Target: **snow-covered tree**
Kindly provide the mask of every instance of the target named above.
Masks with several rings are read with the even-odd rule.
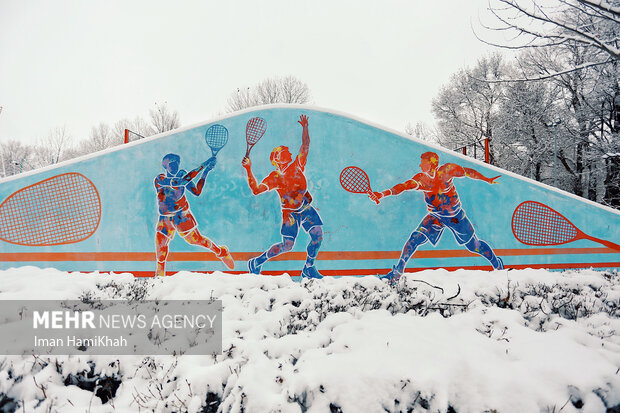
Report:
[[[227,112],[232,112],[242,110],[249,107],[267,104],[280,103],[287,103],[302,104],[310,102],[311,97],[309,88],[306,83],[295,77],[289,76],[267,78],[253,87],[239,88],[231,93],[228,99],[226,108]]]
[[[438,121],[439,134],[438,139],[441,144],[452,149],[472,144],[488,138],[491,146],[491,153],[490,162],[496,164],[493,148],[494,126],[493,118],[496,114],[502,91],[502,85],[484,81],[500,79],[506,70],[501,55],[496,54],[480,59],[474,68],[462,69],[451,77],[449,83],[441,88],[438,96],[433,100],[432,107],[433,112]]]
[[[512,49],[535,48],[552,48],[569,43],[595,49],[600,53],[593,54],[590,59],[572,67],[571,69],[596,65],[618,60],[620,56],[620,49],[618,45],[618,36],[620,32],[620,0],[490,0],[488,8],[494,18],[492,22],[482,22],[483,27],[491,31],[500,31],[506,33],[511,40],[501,43],[488,41],[482,34],[483,41],[500,47]]]
[[[418,139],[430,142],[437,142],[437,132],[431,128],[424,122],[416,122],[415,124],[407,123],[405,127],[405,133]]]
[[[112,126],[112,133],[117,136],[124,138],[125,128],[133,132],[133,138],[147,137],[153,134],[153,129],[149,125],[142,117],[138,116],[132,120],[126,118],[118,121]]]
[[[495,137],[495,147],[499,166],[541,182],[553,184],[553,172],[551,168],[553,163],[555,134],[557,133],[557,116],[555,108],[559,93],[557,88],[545,82],[519,82],[505,85],[496,118]]]
[[[33,150],[34,159],[33,163],[35,167],[43,167],[49,165],[55,164],[70,158],[72,154],[73,144],[73,139],[66,126],[63,125],[50,130],[47,136],[38,141]]]
[[[151,123],[152,134],[162,133],[180,127],[180,119],[178,111],[169,109],[165,101],[162,105],[155,103],[155,108],[149,111]]]
[[[433,112],[438,120],[440,144],[453,149],[487,138],[491,139],[491,163],[546,183],[552,184],[581,196],[616,207],[620,206],[620,183],[618,179],[620,144],[620,78],[616,62],[599,65],[585,65],[602,52],[597,48],[585,46],[578,42],[567,42],[553,47],[524,49],[513,64],[503,64],[500,58],[483,59],[475,67],[462,69],[443,87],[433,103]]]
[[[0,172],[3,177],[13,175],[33,169],[32,163],[33,157],[33,149],[30,145],[25,145],[16,140],[8,140],[8,141],[0,143]]]
[[[123,137],[114,134],[108,124],[100,123],[98,125],[91,128],[91,132],[89,138],[80,143],[80,153],[85,154],[95,152],[123,143]]]
[[[545,77],[547,83],[559,88],[562,97],[558,103],[556,110],[562,123],[559,128],[561,144],[558,154],[559,161],[569,177],[563,188],[582,196],[595,200],[604,198],[605,188],[596,182],[605,179],[606,172],[601,174],[600,168],[606,169],[600,158],[609,153],[615,153],[617,149],[617,132],[613,132],[618,123],[616,119],[620,102],[618,99],[620,87],[617,69],[617,61],[612,64],[584,67],[580,70],[569,70],[592,60],[594,55],[601,53],[598,49],[571,42],[550,48],[528,50],[521,55],[520,63],[522,68],[527,68],[526,77]]]

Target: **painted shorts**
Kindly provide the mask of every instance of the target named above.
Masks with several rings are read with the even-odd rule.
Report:
[[[441,216],[430,213],[426,215],[420,223],[416,231],[423,233],[433,245],[436,245],[440,238],[445,228],[449,228],[452,232],[459,245],[466,244],[474,235],[474,229],[470,221],[465,214],[465,212],[461,209],[455,216]]]
[[[182,211],[182,210],[172,215],[160,215],[156,230],[157,232],[161,233],[167,237],[172,238],[177,230],[182,234],[190,231],[196,227],[197,223],[193,215],[190,210]]]
[[[313,227],[319,225],[324,225],[317,211],[309,203],[296,210],[282,209],[283,219],[281,230],[282,236],[287,237],[296,238],[301,225],[306,233]]]

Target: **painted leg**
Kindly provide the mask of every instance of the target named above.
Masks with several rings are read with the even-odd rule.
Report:
[[[311,239],[307,247],[307,257],[305,265],[302,271],[302,277],[309,278],[314,278],[319,279],[324,277],[315,269],[314,263],[319,251],[322,242],[323,236],[322,225],[318,225],[311,228],[308,232],[311,238]]]
[[[311,239],[307,247],[307,253],[306,266],[313,266],[321,245],[323,239],[323,235],[322,226],[317,225],[311,228],[308,232]]]
[[[215,253],[218,258],[230,269],[234,269],[234,262],[227,247],[225,246],[218,246],[208,238],[202,235],[197,229],[194,229],[188,233],[180,234],[188,243],[195,245],[199,245],[210,250]]]
[[[295,243],[295,238],[287,237],[283,237],[281,242],[273,245],[266,251],[259,256],[248,261],[248,265],[250,272],[256,274],[260,274],[262,265],[268,260],[273,258],[283,253],[290,251],[293,247]]]
[[[401,253],[400,259],[394,268],[399,274],[403,273],[408,262],[412,255],[414,254],[418,247],[424,244],[428,241],[427,237],[418,231],[414,231],[410,236],[408,240],[405,244]]]
[[[187,243],[195,245],[199,245],[210,250],[216,254],[219,254],[221,251],[220,247],[214,243],[208,238],[203,235],[195,228],[187,233],[179,233],[185,240]]]
[[[392,285],[396,284],[405,270],[407,263],[413,254],[418,248],[421,245],[425,243],[429,239],[417,230],[412,232],[404,246],[403,250],[400,254],[400,258],[397,263],[393,266],[391,271],[384,275],[380,275],[379,278],[383,280],[388,280]]]
[[[157,232],[156,235],[156,254],[157,264],[156,269],[155,276],[165,276],[165,270],[166,262],[169,250],[169,245],[170,239],[161,233]]]
[[[482,256],[489,261],[489,262],[495,270],[499,270],[504,269],[502,260],[496,256],[494,252],[490,246],[484,241],[479,239],[474,235],[470,241],[465,244],[466,248],[470,251]]]
[[[409,240],[405,243],[398,262],[397,263],[388,274],[379,277],[379,278],[388,280],[392,283],[396,283],[404,271],[408,261],[420,245],[422,245],[428,241],[427,237],[417,230],[411,233]]]

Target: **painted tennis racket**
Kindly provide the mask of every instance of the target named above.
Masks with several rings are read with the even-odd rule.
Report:
[[[228,140],[228,132],[227,128],[219,124],[215,124],[208,128],[205,134],[205,138],[206,144],[210,147],[213,157],[217,156],[217,153],[227,144]]]
[[[264,134],[266,130],[266,124],[263,118],[258,117],[254,117],[249,120],[246,125],[246,136],[247,148],[245,158],[248,158],[252,147],[261,139]]]
[[[78,173],[65,173],[44,180],[19,190],[12,194],[0,204],[0,239],[13,244],[29,246],[47,246],[76,243],[89,238],[98,228],[101,217],[101,201],[97,190],[93,183],[83,175]]]
[[[368,175],[360,167],[350,166],[342,170],[340,176],[340,182],[343,188],[349,192],[363,194],[372,194],[372,190],[370,186],[370,181]],[[374,200],[378,205],[378,201]]]
[[[526,201],[517,206],[512,217],[512,230],[515,237],[525,245],[541,246],[558,245],[567,243],[582,239],[590,240],[601,244],[613,249],[620,250],[620,245],[585,234],[561,214],[548,206],[535,201]]]

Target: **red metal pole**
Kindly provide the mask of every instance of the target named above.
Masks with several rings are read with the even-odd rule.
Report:
[[[124,142],[125,144],[129,143],[129,131],[130,130],[126,129],[124,131]]]
[[[486,138],[485,141],[485,161],[486,163],[490,163],[490,155],[489,142],[489,138]]]
[[[462,149],[462,151],[463,155],[467,155],[467,150],[465,145]]]

